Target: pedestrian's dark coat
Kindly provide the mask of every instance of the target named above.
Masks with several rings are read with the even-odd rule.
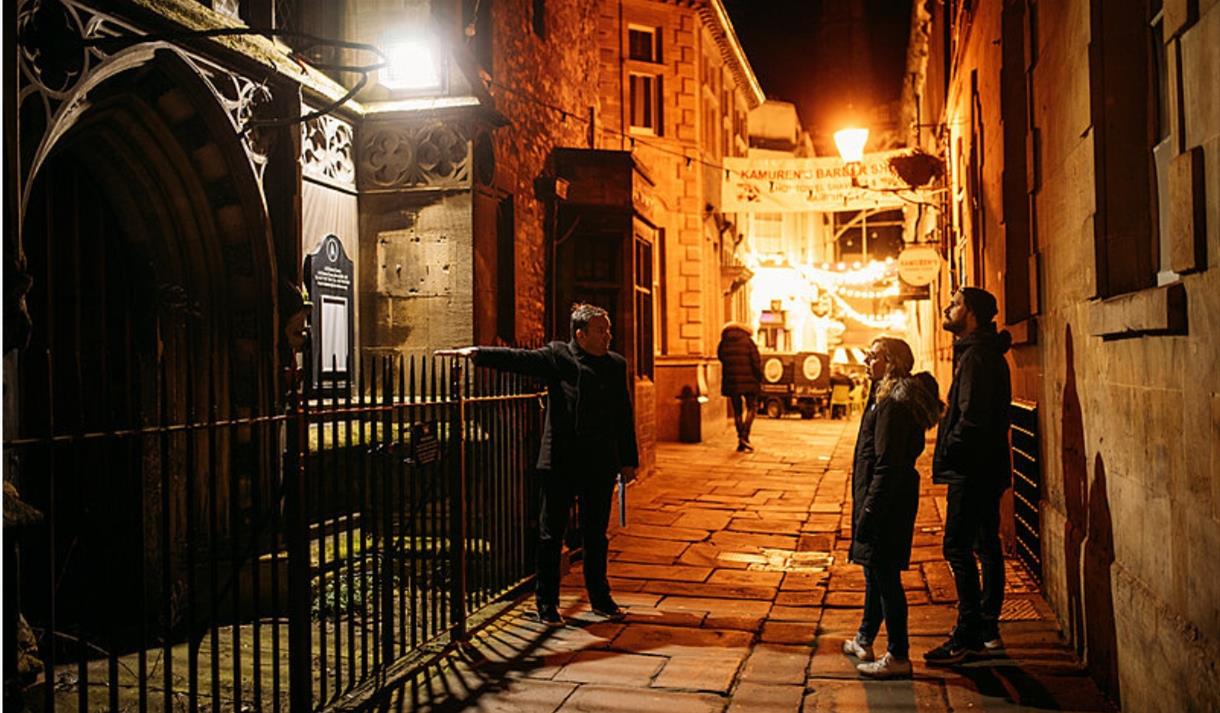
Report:
[[[600,357],[588,354],[573,341],[569,343],[556,341],[535,350],[479,346],[473,358],[476,365],[537,377],[547,382],[548,394],[546,418],[537,467],[542,470],[562,471],[577,475],[572,467],[588,462],[591,452],[601,456],[593,461],[594,467],[607,472],[616,472],[623,466],[639,466],[633,411],[628,390],[627,363],[621,355],[612,352]]]
[[[722,338],[718,347],[718,358],[722,364],[721,395],[728,396],[742,394],[757,394],[760,390],[763,376],[759,351],[748,330],[744,325],[729,323],[722,332]]]
[[[919,476],[915,463],[925,444],[924,432],[935,423],[940,408],[935,379],[930,374],[922,373],[911,377],[900,378],[885,399],[876,400],[876,385],[867,404],[859,429],[852,474],[852,537],[849,560],[867,566],[895,566],[904,569],[909,566],[919,495]]]
[[[988,324],[972,334],[957,340],[954,345],[954,376],[943,415],[940,421],[933,459],[933,481],[937,483],[971,483],[993,486],[1001,491],[1011,484],[1011,459],[1009,445],[1011,390],[1009,366],[1004,356],[1011,344],[1011,336],[1007,331],[997,332],[994,324]]]

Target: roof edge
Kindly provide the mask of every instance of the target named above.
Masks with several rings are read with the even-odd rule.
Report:
[[[737,36],[722,0],[705,0],[697,11],[713,29],[724,60],[733,66],[734,72],[745,90],[751,102],[749,108],[755,108],[763,103],[766,97]]]

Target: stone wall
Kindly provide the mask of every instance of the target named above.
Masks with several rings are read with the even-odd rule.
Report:
[[[360,319],[366,353],[422,353],[444,346],[470,344],[473,336],[472,277],[473,273],[472,242],[473,228],[470,159],[471,126],[466,122],[430,117],[389,115],[366,118],[357,131],[356,168],[360,210],[359,290],[362,309]]]
[[[1098,188],[1099,125],[1089,65],[1095,10],[1114,11],[1118,4],[1075,1],[1037,4],[1036,42],[1027,52],[1031,93],[1028,182],[1034,219],[1035,271],[1042,271],[1035,299],[1036,330],[1013,330],[1032,339],[1012,352],[1014,394],[1039,402],[1043,468],[1042,549],[1047,598],[1100,684],[1130,710],[1210,710],[1220,708],[1220,673],[1212,662],[1220,636],[1220,390],[1220,188],[1220,2],[1201,0],[1194,17],[1186,0],[1167,0],[1164,15],[1171,78],[1179,71],[1175,45],[1180,45],[1181,100],[1170,90],[1174,127],[1170,176],[1159,185],[1162,234],[1174,251],[1180,274],[1171,285],[1143,289],[1107,298],[1097,247],[1106,205],[1129,198]],[[981,225],[964,227],[983,257],[983,270],[972,279],[1002,295],[1006,279],[1000,182],[1012,159],[1005,160],[999,96],[990,79],[1000,74],[1001,2],[979,3],[951,82],[947,121],[969,121],[970,71],[976,68],[985,137]],[[1106,60],[1104,72],[1119,77],[1140,72],[1134,53],[1121,48]],[[1205,259],[1195,264],[1191,238],[1197,232],[1206,248]]]
[[[1013,398],[1039,402],[1040,377],[1038,347],[1027,335],[1028,328],[1022,316],[1013,315],[1007,298],[1010,293],[1006,256],[1010,237],[1009,222],[1016,224],[1017,212],[1027,213],[1027,194],[1006,197],[1004,190],[1006,171],[1014,170],[1005,161],[1012,151],[1024,152],[1025,135],[1013,138],[1005,133],[1002,67],[1009,42],[1021,47],[1022,38],[1003,34],[1003,2],[979,3],[967,31],[958,37],[961,45],[945,107],[949,137],[950,205],[958,204],[950,213],[956,227],[956,237],[966,257],[957,283],[981,287],[996,295],[1000,309],[996,322],[1015,337],[1009,356]],[[934,338],[942,347],[944,367],[937,376],[946,393],[951,383],[952,336],[941,328],[939,313],[930,328],[938,334]],[[1002,502],[1001,534],[1007,551],[1014,554],[1016,546],[1011,493]],[[943,300],[951,299],[951,291],[945,286]]]
[[[1046,303],[1041,324],[1045,449],[1048,511],[1044,517],[1052,602],[1064,620],[1083,630],[1091,665],[1104,683],[1116,670],[1123,706],[1131,710],[1204,710],[1220,708],[1220,673],[1211,662],[1220,640],[1220,526],[1220,376],[1215,359],[1220,350],[1220,187],[1220,107],[1215,81],[1220,72],[1220,3],[1202,1],[1198,22],[1182,26],[1181,43],[1185,150],[1202,148],[1206,191],[1206,270],[1181,276],[1188,323],[1184,334],[1111,338],[1092,333],[1121,305],[1092,299],[1097,287],[1091,231],[1098,199],[1094,191],[1093,141],[1088,104],[1089,3],[1077,0],[1063,8],[1043,7],[1040,27],[1048,28],[1034,78],[1035,90],[1048,100],[1034,120],[1044,136],[1044,187],[1038,199],[1039,235],[1044,237]],[[1185,19],[1186,2],[1166,2],[1166,36],[1174,34],[1174,17]],[[1083,530],[1082,554],[1076,555],[1067,536],[1074,529]],[[1084,583],[1078,590],[1072,583],[1078,565]],[[1141,315],[1128,313],[1118,318],[1133,324]],[[1075,610],[1083,610],[1083,622],[1072,621]]]
[[[361,204],[362,323],[368,348],[374,351],[418,352],[493,338],[476,323],[476,310],[494,323],[497,305],[476,304],[476,298],[488,302],[512,301],[513,333],[497,335],[511,342],[536,343],[553,336],[567,338],[566,319],[559,335],[547,334],[547,198],[535,187],[553,147],[588,146],[588,115],[597,104],[597,90],[585,78],[595,74],[595,0],[541,4],[545,15],[535,27],[535,3],[526,0],[491,3],[492,66],[485,82],[492,106],[480,108],[369,113],[359,128],[356,152]],[[476,206],[483,199],[511,204],[513,221],[505,227]],[[512,290],[498,282],[501,260],[512,262]],[[496,229],[511,229],[511,253],[497,245]],[[474,147],[483,135],[490,135],[488,155],[475,156]]]

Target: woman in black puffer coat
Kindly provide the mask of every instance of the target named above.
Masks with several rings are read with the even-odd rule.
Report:
[[[925,447],[924,432],[937,422],[942,407],[935,379],[929,373],[910,374],[914,359],[909,346],[902,340],[885,337],[874,340],[866,361],[874,385],[861,421],[852,474],[853,491],[851,560],[864,566],[866,583],[865,606],[861,625],[856,637],[844,642],[843,651],[862,660],[856,669],[868,677],[886,677],[911,675],[907,629],[907,606],[900,573],[909,566],[919,494],[919,475],[914,463]],[[875,662],[871,644],[884,621],[887,629],[888,652]]]
[[[718,358],[722,365],[721,384],[721,393],[728,398],[733,413],[738,439],[738,452],[753,451],[748,439],[756,410],[757,400],[763,376],[759,351],[752,337],[752,331],[749,326],[735,322],[728,322],[722,329],[722,338],[718,347]]]

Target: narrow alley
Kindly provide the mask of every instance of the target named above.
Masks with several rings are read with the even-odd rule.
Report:
[[[658,472],[629,489],[628,525],[612,528],[610,573],[617,600],[627,613],[621,622],[608,621],[588,611],[578,564],[567,574],[561,603],[567,626],[553,629],[529,619],[529,597],[473,638],[471,645],[395,691],[386,703],[398,711],[629,711],[649,713],[832,711],[905,711],[1112,710],[1064,640],[1034,581],[1011,559],[1001,627],[1007,654],[948,669],[927,668],[921,654],[942,642],[955,617],[953,579],[939,551],[945,491],[927,478],[931,443],[919,462],[924,475],[912,566],[902,578],[911,605],[910,626],[914,675],[911,680],[864,681],[839,646],[859,626],[864,586],[860,567],[847,562],[850,465],[857,421],[760,420],[756,425],[756,454],[734,453],[727,436],[695,445],[666,444],[658,449]]]

